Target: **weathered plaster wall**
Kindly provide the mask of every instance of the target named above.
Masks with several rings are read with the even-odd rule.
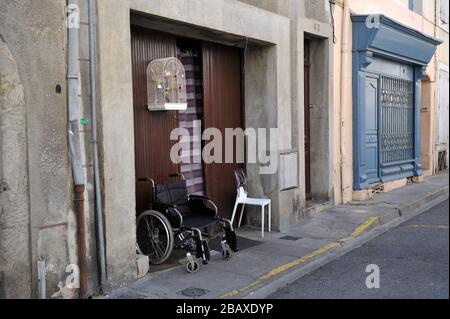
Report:
[[[14,241],[1,241],[9,248],[4,248],[3,253],[11,254],[11,249],[16,250],[17,264],[23,273],[32,270],[24,279],[14,278],[20,286],[20,295],[24,297],[37,296],[37,285],[36,262],[39,257],[45,258],[47,265],[47,296],[52,297],[71,297],[74,293],[64,288],[66,276],[65,269],[68,264],[76,262],[75,231],[74,216],[70,209],[71,205],[70,187],[71,183],[67,144],[66,99],[66,61],[65,0],[44,0],[40,1],[26,0],[18,1],[0,0],[0,34],[9,48],[18,68],[18,75],[22,83],[24,95],[22,113],[26,110],[27,143],[22,135],[19,145],[28,149],[27,163],[29,167],[21,174],[28,174],[28,190],[29,198],[23,197],[20,201],[22,210],[26,210],[29,202],[29,215],[23,214],[21,225],[22,235],[15,237]],[[62,87],[62,93],[56,93],[55,89],[58,84]],[[27,253],[25,247],[29,247],[30,257],[22,255]],[[1,108],[11,109],[12,103]],[[26,234],[27,222],[31,233]],[[13,133],[3,131],[3,135]],[[19,200],[20,191],[15,198]],[[19,107],[23,102],[17,101]],[[15,150],[8,148],[8,152]]]
[[[15,61],[8,47],[0,35],[0,271],[1,275],[0,290],[0,296],[4,298],[28,298],[31,294],[31,274],[29,238],[29,206],[27,164],[26,108],[23,87]]]

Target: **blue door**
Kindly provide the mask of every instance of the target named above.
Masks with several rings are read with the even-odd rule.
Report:
[[[365,147],[364,158],[366,169],[367,180],[370,185],[379,181],[379,174],[378,131],[378,112],[379,106],[378,78],[367,76],[365,83],[365,107],[366,105],[365,114]]]

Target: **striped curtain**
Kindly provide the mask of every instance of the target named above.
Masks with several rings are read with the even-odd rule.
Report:
[[[194,156],[201,159],[201,136],[202,128],[197,126],[194,131],[194,125],[201,126],[203,108],[202,72],[201,66],[202,62],[200,53],[195,50],[182,50],[178,49],[178,57],[185,67],[186,73],[186,90],[188,107],[186,111],[179,112],[179,126],[188,130],[192,139],[187,144],[182,146],[190,150],[190,161],[183,157],[183,161],[180,165],[181,174],[185,176],[189,194],[204,195],[205,192],[204,185],[203,163],[192,163]]]

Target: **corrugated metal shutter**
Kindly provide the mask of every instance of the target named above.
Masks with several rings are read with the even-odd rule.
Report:
[[[241,62],[241,50],[237,48],[229,47],[217,44],[207,43],[203,43],[203,71],[204,93],[204,129],[212,127],[217,128],[222,132],[222,136],[225,136],[225,128],[237,128],[242,127],[242,117]],[[242,168],[243,164],[222,164],[214,163],[205,165],[206,192],[218,204],[220,216],[224,218],[230,218],[236,197],[236,187],[235,183],[234,170],[238,168]],[[225,154],[225,142],[223,145],[223,154]]]
[[[153,178],[158,182],[166,181],[170,173],[179,173],[179,166],[170,160],[170,151],[175,142],[170,140],[170,133],[173,129],[178,127],[178,111],[166,111],[150,112],[147,107],[147,91],[146,68],[151,60],[177,56],[177,44],[175,36],[170,35],[136,26],[132,26],[132,35],[131,39],[133,74],[133,95],[135,138],[136,193],[136,210],[138,214],[147,209],[151,198],[151,189],[149,183],[137,182],[137,178]]]

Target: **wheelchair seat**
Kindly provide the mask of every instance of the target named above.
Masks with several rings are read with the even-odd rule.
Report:
[[[215,224],[220,220],[218,218],[205,216],[194,214],[190,214],[183,219],[183,225],[186,227],[204,228]]]

